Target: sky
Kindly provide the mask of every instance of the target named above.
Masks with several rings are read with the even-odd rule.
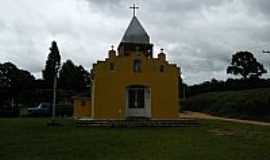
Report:
[[[157,56],[160,48],[164,48],[169,62],[177,64],[181,69],[184,82],[188,84],[196,84],[214,78],[220,80],[225,80],[234,76],[226,75],[226,68],[230,63],[232,55],[238,51],[248,51],[252,52],[259,62],[263,64],[270,73],[270,55],[270,54],[263,54],[261,50],[270,50],[270,0],[170,0],[168,1],[160,0],[44,0],[0,0],[0,64],[8,61],[16,64],[19,68],[30,71],[37,78],[41,78],[41,71],[44,67],[52,40],[56,40],[62,56],[62,61],[70,59],[77,65],[83,65],[87,70],[91,70],[92,64],[99,60],[104,60],[111,45],[118,46],[121,39],[132,17],[132,12],[129,8],[134,2],[140,7],[136,14],[142,24],[149,35],[155,51],[154,56]],[[268,72],[264,77],[269,78],[270,74]]]

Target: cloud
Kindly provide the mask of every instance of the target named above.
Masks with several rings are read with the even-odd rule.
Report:
[[[185,82],[190,84],[199,83],[205,80],[209,80],[213,78],[224,79],[229,78],[225,71],[233,53],[240,50],[248,50],[254,53],[259,62],[262,62],[270,73],[270,55],[260,53],[264,50],[270,49],[270,29],[269,31],[270,23],[269,19],[270,7],[268,0],[262,0],[258,1],[252,0],[204,0],[200,1],[194,0],[172,0],[168,1],[156,0],[150,0],[146,1],[138,0],[136,2],[140,8],[136,13],[151,38],[151,40],[155,47],[155,56],[161,47],[165,49],[169,61],[181,66]],[[81,64],[89,70],[94,62],[104,59],[107,55],[107,51],[112,44],[117,45],[122,37],[132,15],[129,6],[133,5],[133,0],[48,0],[24,0],[18,1],[14,0],[0,1],[0,62],[9,61],[13,62],[20,67],[28,70],[35,74],[40,76],[48,54],[51,41],[56,40],[60,49],[63,60],[71,59],[77,64]],[[270,76],[269,72],[266,77]]]

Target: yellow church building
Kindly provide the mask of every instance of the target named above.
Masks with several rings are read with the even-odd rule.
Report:
[[[141,117],[153,120],[170,120],[177,119],[180,108],[179,103],[179,91],[180,69],[175,64],[171,64],[166,60],[166,56],[162,48],[156,57],[153,56],[153,45],[150,41],[150,38],[138,19],[134,14],[130,23],[116,51],[112,48],[108,53],[108,57],[103,61],[99,61],[93,65],[91,72],[91,79],[92,83],[91,92],[91,97],[74,97],[74,113],[73,115],[75,119],[86,118],[96,120],[123,120],[134,117],[140,118]]]

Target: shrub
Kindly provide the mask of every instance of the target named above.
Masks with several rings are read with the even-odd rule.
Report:
[[[222,116],[231,117],[245,118],[252,119],[270,119],[270,88],[260,88],[262,89],[257,89],[238,91],[215,92],[207,93],[202,94],[191,97],[186,100],[183,105],[183,110],[188,110],[193,111],[210,113]]]

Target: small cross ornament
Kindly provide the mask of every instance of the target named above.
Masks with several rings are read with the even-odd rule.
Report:
[[[129,8],[133,10],[133,16],[137,15],[136,14],[136,9],[138,9],[140,8],[135,5],[137,4],[132,4],[134,5]]]
[[[162,47],[160,50],[161,53],[164,53],[164,49]]]

